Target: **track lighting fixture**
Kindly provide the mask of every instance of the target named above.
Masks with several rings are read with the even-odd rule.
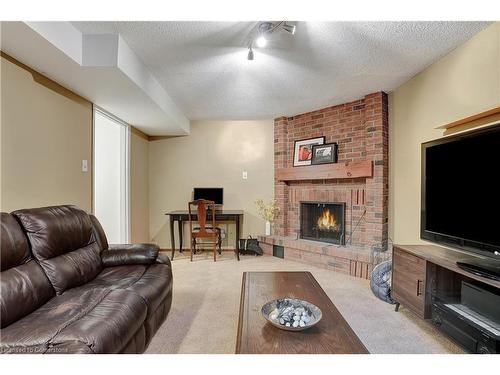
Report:
[[[283,30],[284,30],[289,33],[293,35],[294,33],[295,35],[296,27],[295,25],[289,25],[284,21],[282,26],[281,26]]]
[[[257,29],[254,33],[250,40],[248,45],[248,49],[247,60],[254,60],[254,53],[252,47],[255,45],[260,48],[263,48],[267,45],[268,39],[265,37],[281,29],[290,34],[295,34],[296,26],[288,24],[286,21],[280,21],[278,22],[262,22],[258,24]],[[257,33],[257,36],[254,34]]]

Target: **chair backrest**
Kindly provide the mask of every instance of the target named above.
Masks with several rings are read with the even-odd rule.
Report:
[[[202,199],[197,199],[199,200],[192,201],[188,203],[189,218],[190,228],[190,233],[194,232],[193,231],[192,224],[192,207],[196,206],[197,214],[196,212],[197,217],[197,221],[200,228],[199,235],[202,236],[205,234],[209,234],[206,229],[207,208],[211,211],[212,215],[212,228],[215,228],[215,203],[216,202]]]

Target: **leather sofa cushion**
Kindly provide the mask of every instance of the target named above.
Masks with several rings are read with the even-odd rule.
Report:
[[[100,253],[100,248],[97,242],[90,216],[84,211],[74,206],[59,206],[20,210],[13,212],[22,225],[29,239],[33,255],[40,264],[55,290],[57,294],[61,294],[67,289],[81,285],[95,278],[102,268]]]
[[[0,306],[1,328],[3,328],[27,315],[41,306],[55,295],[54,291],[46,276],[39,265],[30,256],[27,240],[20,226],[13,216],[6,213],[1,213],[0,220],[0,239],[1,243],[0,252],[1,256],[0,293]]]
[[[146,339],[148,343],[163,321],[169,310],[172,300],[172,294],[173,280],[169,260],[168,267],[163,264],[156,264],[148,266],[142,265],[129,265],[109,267],[105,267],[101,273],[91,282],[76,289],[108,288],[124,290],[138,296],[143,299],[147,307],[147,313],[145,325],[146,331]]]
[[[148,318],[153,314],[163,300],[171,293],[173,282],[171,268],[161,264],[156,264],[152,265],[128,265],[111,267],[107,267],[92,281],[73,290],[77,291],[90,290],[97,288],[106,289],[119,289],[128,291],[142,298],[146,304]]]
[[[78,340],[84,342],[95,353],[120,353],[134,336],[139,331],[143,329],[143,324],[146,318],[147,308],[143,300],[139,297],[133,294],[123,290],[111,290],[94,308],[88,309],[87,313],[73,322],[57,334],[52,341],[53,346],[69,341]]]
[[[62,353],[66,350],[76,347],[79,352],[102,353],[117,353],[123,350],[138,331],[142,330],[147,308],[143,299],[132,293],[122,290],[101,289],[97,288],[83,292],[73,289],[53,299],[31,314],[2,330],[2,339],[0,348],[3,353],[47,352],[54,353]]]
[[[148,318],[154,313],[160,304],[172,291],[173,281],[171,270],[170,268],[163,265],[151,265],[139,280],[126,288],[126,290],[133,292],[142,297],[146,302],[148,309],[147,314]]]
[[[29,247],[26,236],[13,216],[7,213],[2,212],[0,215],[0,246],[1,252],[0,254],[1,258],[0,267],[2,271],[27,263],[31,257],[30,254]]]

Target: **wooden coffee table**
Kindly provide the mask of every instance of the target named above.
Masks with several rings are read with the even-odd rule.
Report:
[[[243,274],[236,348],[236,353],[251,354],[308,354],[323,353],[354,354],[369,353],[365,347],[320,286],[310,272],[245,272]],[[294,332],[282,330],[269,324],[261,314],[261,307],[268,301],[284,297],[298,298],[313,303],[321,309],[323,314],[322,320],[315,327],[299,332]]]

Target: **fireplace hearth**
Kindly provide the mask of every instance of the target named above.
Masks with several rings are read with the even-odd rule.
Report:
[[[345,244],[345,202],[300,202],[300,238],[305,239],[343,245]]]

